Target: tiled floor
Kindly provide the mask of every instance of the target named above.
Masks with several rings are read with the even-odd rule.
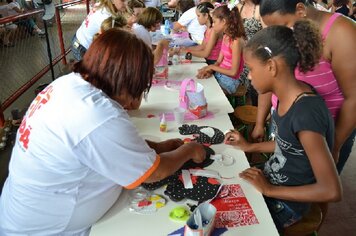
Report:
[[[341,176],[344,192],[344,197],[342,201],[338,203],[333,203],[328,206],[330,206],[328,214],[324,223],[319,233],[319,236],[333,236],[331,235],[349,236],[356,235],[356,183],[356,173],[355,169],[356,165],[356,147],[354,144],[353,151],[345,168]],[[10,110],[15,107],[22,108],[28,105],[28,104],[34,97],[34,89],[30,89],[28,92],[21,96],[10,108],[5,111],[5,115],[7,118],[10,114]],[[5,151],[0,151],[0,185],[2,184],[1,179],[6,173],[7,166],[11,149],[9,146]],[[7,77],[2,79],[13,80],[17,77],[21,79],[27,79],[28,74],[14,69],[15,73],[15,77],[11,77],[11,72]],[[69,24],[68,28],[70,33],[65,34],[66,46],[69,43],[74,27],[71,23],[69,18]],[[31,37],[28,42],[33,48],[35,44],[42,44],[45,42]],[[38,83],[50,82],[50,77],[46,77]],[[17,58],[24,61],[25,66],[27,61],[26,57],[17,56]],[[5,80],[1,81],[1,87],[7,81]],[[15,65],[11,64],[5,67],[10,68]],[[51,43],[56,43],[55,37]],[[14,53],[12,56],[16,55],[16,49],[14,49]],[[52,50],[58,51],[58,47]],[[55,29],[50,29],[54,33]],[[26,67],[21,69],[25,71]],[[0,64],[5,65],[4,60],[3,63]],[[36,63],[36,60],[32,61]]]

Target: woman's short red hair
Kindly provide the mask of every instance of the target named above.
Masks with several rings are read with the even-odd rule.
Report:
[[[86,81],[90,82],[94,86],[100,89],[112,98],[121,94],[126,93],[134,98],[140,98],[143,92],[147,91],[151,88],[154,66],[152,50],[140,39],[133,34],[127,31],[116,29],[110,29],[102,34],[94,41],[85,54],[82,60],[74,65],[74,72],[80,73]]]

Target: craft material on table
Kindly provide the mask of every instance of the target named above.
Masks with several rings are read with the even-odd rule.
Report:
[[[201,126],[185,124],[178,128],[179,129],[179,133],[183,135],[193,134],[195,138],[196,141],[203,144],[219,144],[223,142],[225,137],[222,131],[216,128],[209,126]]]
[[[151,214],[155,213],[158,209],[164,207],[166,204],[166,200],[165,198],[161,196],[156,194],[153,194],[139,200],[140,199],[136,197],[131,199],[129,209],[131,212],[143,214]]]
[[[190,214],[189,210],[182,206],[178,206],[171,210],[169,214],[169,218],[174,221],[183,222],[187,221],[190,215]]]
[[[216,207],[217,211],[215,219],[215,228],[238,227],[250,225],[259,224],[259,222],[244,193],[240,185],[238,184],[233,184],[231,185],[224,185],[218,195],[211,203]]]
[[[206,156],[205,160],[201,163],[196,163],[192,160],[187,161],[181,168],[181,169],[174,174],[159,181],[152,183],[143,183],[142,186],[144,189],[151,190],[149,191],[155,190],[165,185],[172,184],[176,182],[180,173],[182,169],[201,168],[202,168],[206,167],[210,165],[214,162],[210,157],[210,156],[215,154],[215,153],[211,148],[204,146],[204,148],[206,152]]]
[[[184,115],[184,121],[194,121],[198,119],[195,115],[191,113],[188,111],[186,111]],[[174,112],[164,112],[166,121],[175,121],[175,119]],[[203,120],[212,119],[214,118],[214,114],[213,113],[208,111],[206,116],[202,118],[199,119],[200,120],[205,119]],[[163,112],[159,116],[161,120]],[[148,117],[148,118],[152,118],[153,117]],[[154,117],[156,116],[152,116]]]

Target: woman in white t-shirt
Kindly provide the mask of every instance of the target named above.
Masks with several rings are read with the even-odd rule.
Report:
[[[163,17],[161,12],[157,9],[152,7],[148,7],[143,11],[141,15],[139,15],[137,23],[134,24],[132,29],[133,29],[134,34],[139,38],[143,40],[151,49],[152,47],[152,40],[151,36],[149,32],[155,32],[155,31],[160,29],[160,27]],[[169,42],[168,40],[162,39],[157,43],[156,47],[153,51],[154,57],[154,62],[155,66],[158,63],[162,56],[164,49],[168,50]]]
[[[187,161],[191,159],[196,162],[202,162],[206,155],[203,146],[197,143],[183,144],[182,140],[172,139],[158,143],[147,141],[140,137],[125,109],[134,109],[139,107],[142,98],[149,90],[152,83],[153,70],[153,56],[150,48],[133,34],[122,30],[112,29],[105,32],[95,39],[81,61],[74,64],[74,72],[57,79],[39,93],[24,117],[18,132],[9,167],[9,175],[5,183],[0,200],[0,235],[68,235],[85,236],[89,234],[91,226],[104,215],[109,208],[115,203],[123,188],[132,189],[144,182],[148,183],[158,181],[174,173]],[[120,236],[120,226],[116,232]]]
[[[100,0],[99,3],[94,6],[86,18],[82,23],[80,27],[77,31],[73,38],[71,47],[74,57],[77,61],[81,60],[84,54],[88,49],[92,41],[94,35],[99,32],[102,22],[110,16],[114,16],[120,12],[124,12],[127,7],[127,0]]]

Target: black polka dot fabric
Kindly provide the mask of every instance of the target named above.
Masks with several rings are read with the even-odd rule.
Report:
[[[205,160],[201,163],[196,163],[192,160],[187,161],[182,167],[181,169],[199,168],[203,168],[211,165],[211,164],[215,161],[211,159],[210,156],[215,154],[214,150],[206,146],[203,146],[206,152],[206,156]]]
[[[206,167],[210,165],[215,161],[211,159],[210,160],[210,156],[215,154],[214,150],[208,147],[204,146],[204,148],[206,152],[206,159],[201,163],[196,163],[191,160],[190,160],[183,165],[174,175],[167,177],[164,179],[160,181],[152,183],[143,183],[142,186],[143,187],[148,190],[152,191],[157,189],[165,185],[167,185],[175,182],[181,172],[182,169],[201,168],[202,168]]]
[[[193,181],[193,188],[189,189],[184,189],[184,185],[178,175],[173,183],[167,185],[167,187],[164,193],[166,195],[173,201],[180,201],[186,198],[189,199],[200,202],[206,201],[213,198],[217,193],[220,187],[220,183],[214,179],[209,178],[200,176],[194,177],[196,178],[196,182]]]
[[[220,130],[216,128],[208,126],[201,126],[184,124],[182,126],[177,129],[179,129],[179,133],[183,135],[187,135],[192,134],[197,136],[195,136],[195,140],[199,143],[206,144],[219,144],[223,142],[224,140],[224,133]],[[212,129],[213,133],[212,135],[209,135],[205,133],[205,131],[211,129]]]

